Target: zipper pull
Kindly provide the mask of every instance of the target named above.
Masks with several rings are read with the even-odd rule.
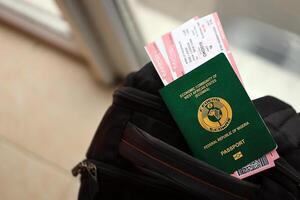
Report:
[[[97,182],[97,169],[96,165],[91,162],[87,160],[85,160],[81,162],[76,166],[72,169],[72,175],[76,177],[80,172],[80,175],[83,171],[87,171],[92,178]]]

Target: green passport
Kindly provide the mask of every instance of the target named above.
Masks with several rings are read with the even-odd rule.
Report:
[[[207,62],[161,89],[160,93],[170,112],[178,125],[195,157],[208,163],[230,174],[236,170],[242,168],[252,161],[264,155],[277,147],[271,135],[247,94],[227,59],[225,55],[221,53]]]

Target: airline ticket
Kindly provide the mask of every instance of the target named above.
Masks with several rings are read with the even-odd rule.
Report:
[[[230,52],[228,41],[226,37],[217,13],[216,12],[201,18],[197,16],[189,20],[183,24],[162,36],[156,40],[146,45],[145,48],[150,58],[164,85],[167,85],[173,81],[203,64],[220,53],[224,53],[238,78],[242,83],[242,80],[236,64],[231,51]],[[250,163],[246,166],[234,172],[232,176],[242,179],[272,167],[275,166],[274,162],[279,156],[275,148],[274,150],[262,157]]]

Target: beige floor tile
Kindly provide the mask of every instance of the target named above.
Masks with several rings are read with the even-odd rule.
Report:
[[[54,167],[39,157],[13,145],[4,140],[0,139],[0,156],[1,160],[0,169],[0,200],[7,200],[33,199],[44,200],[67,200],[76,199],[78,191],[79,181],[69,176],[68,171]]]
[[[85,153],[103,114],[111,102],[112,89],[99,86],[93,79],[87,67],[83,64],[63,54],[52,48],[19,34],[9,29],[0,26],[0,44],[4,43],[6,48],[0,48],[0,94],[1,98],[0,105],[0,135],[47,159],[68,170],[84,157]]]

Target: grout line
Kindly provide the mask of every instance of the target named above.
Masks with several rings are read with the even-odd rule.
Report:
[[[65,176],[72,177],[71,172],[71,171],[64,168],[58,165],[54,162],[45,158],[38,154],[29,150],[21,145],[14,142],[2,135],[0,135],[0,144],[3,143],[15,149],[21,153],[32,159],[33,159],[38,162],[48,166],[49,167],[55,170],[61,174]]]

